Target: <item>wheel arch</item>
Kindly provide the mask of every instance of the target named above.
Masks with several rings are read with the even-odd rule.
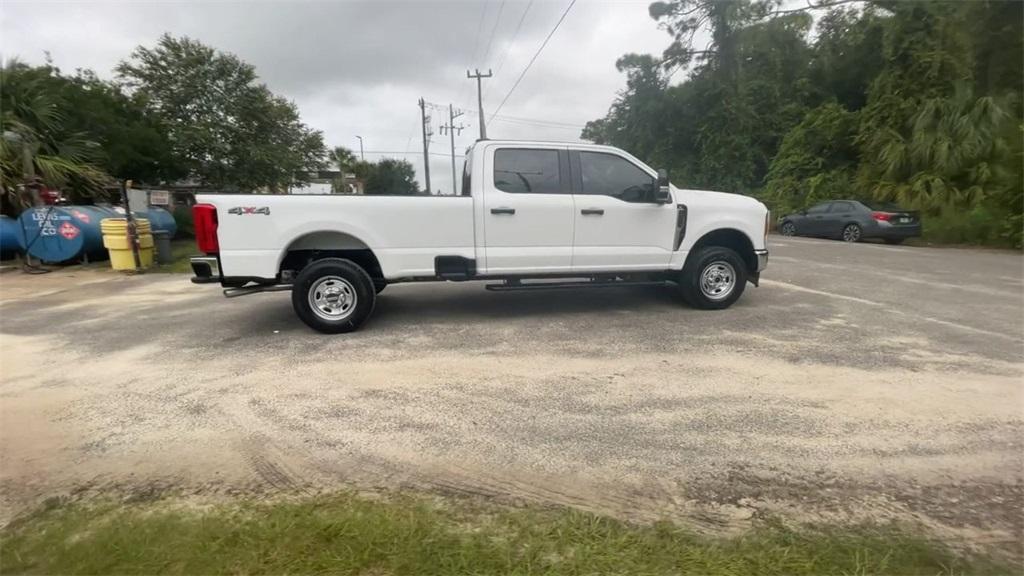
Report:
[[[382,268],[376,255],[366,242],[352,234],[335,230],[317,230],[304,233],[293,239],[282,251],[278,259],[278,273],[293,269],[296,274],[312,262],[326,258],[343,258],[353,261],[365,270],[373,280],[383,279]]]
[[[684,264],[684,270],[701,248],[708,246],[719,246],[732,249],[742,258],[747,267],[748,274],[757,275],[758,262],[753,243],[747,234],[740,230],[733,228],[719,228],[707,232],[696,241],[691,248]]]

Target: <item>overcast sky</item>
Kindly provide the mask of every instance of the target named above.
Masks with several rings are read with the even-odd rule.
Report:
[[[306,124],[323,131],[326,144],[360,149],[355,135],[362,135],[367,158],[402,157],[412,161],[422,184],[423,170],[418,98],[445,107],[432,112],[431,176],[434,191],[451,192],[450,142],[438,129],[446,121],[449,102],[467,113],[455,122],[468,126],[455,141],[458,155],[478,136],[475,82],[466,78],[466,68],[493,69],[495,78],[484,80],[484,110],[492,114],[569,4],[569,0],[535,0],[527,11],[528,0],[397,1],[249,2],[64,2],[1,0],[0,5],[0,54],[32,63],[42,63],[48,51],[55,64],[67,72],[86,67],[109,79],[114,66],[140,44],[152,46],[163,32],[192,37],[221,50],[234,53],[252,65],[271,90],[295,101]],[[648,0],[579,0],[488,129],[488,137],[577,141],[584,122],[603,116],[626,78],[614,68],[617,57],[629,52],[660,54],[671,40],[647,14]]]

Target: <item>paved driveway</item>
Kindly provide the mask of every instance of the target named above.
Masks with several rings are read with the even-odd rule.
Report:
[[[294,318],[287,293],[266,294],[228,300],[179,276],[121,277],[94,271],[65,271],[44,276],[0,275],[0,417],[0,494],[6,519],[50,495],[108,492],[144,497],[169,491],[208,496],[243,493],[309,492],[340,487],[409,487],[578,506],[638,520],[681,518],[714,531],[741,528],[759,513],[777,513],[800,520],[900,519],[921,522],[945,539],[1008,545],[1021,541],[1024,341],[1024,262],[1018,253],[901,247],[776,237],[765,281],[727,312],[700,312],[682,305],[665,289],[625,289],[561,292],[489,293],[479,284],[396,285],[382,293],[374,319],[358,334],[329,337],[311,332]]]

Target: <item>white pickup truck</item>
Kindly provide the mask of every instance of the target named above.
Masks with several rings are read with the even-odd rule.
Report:
[[[191,259],[194,283],[220,283],[227,297],[274,290],[291,290],[295,313],[312,328],[329,334],[355,330],[372,314],[377,294],[389,284],[402,282],[483,280],[491,290],[520,290],[656,284],[674,284],[688,303],[700,309],[725,309],[740,297],[748,280],[756,285],[767,262],[766,236],[770,214],[763,204],[747,196],[674,188],[663,171],[655,171],[626,152],[607,146],[543,142],[482,140],[470,147],[465,159],[460,196],[264,195],[200,195],[193,210],[197,245],[205,255]]]

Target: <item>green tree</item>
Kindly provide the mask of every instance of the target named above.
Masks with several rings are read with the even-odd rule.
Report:
[[[771,165],[762,198],[776,214],[783,214],[797,210],[822,200],[838,198],[855,198],[860,195],[853,184],[858,158],[855,142],[858,124],[857,114],[832,101],[809,112],[799,124],[787,133]]]
[[[415,171],[413,165],[405,160],[385,158],[374,164],[372,164],[366,177],[365,194],[370,195],[415,195],[420,193],[419,188],[415,180]]]
[[[163,35],[154,48],[139,47],[116,68],[121,81],[165,127],[174,154],[188,175],[209,186],[230,189],[279,191],[294,183],[303,184],[304,173],[322,167],[326,153],[321,134],[303,124],[293,103],[270,92],[264,84],[259,84],[253,67],[233,55],[219,52],[194,40]]]

